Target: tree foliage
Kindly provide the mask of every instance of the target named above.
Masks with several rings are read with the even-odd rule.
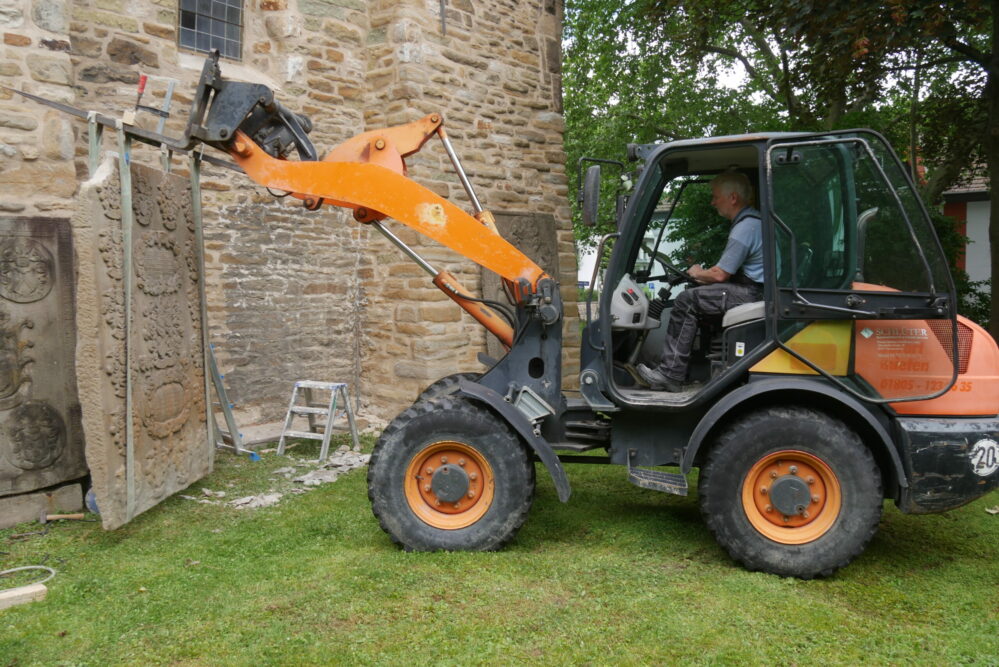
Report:
[[[564,80],[568,154],[573,165],[581,155],[622,158],[626,142],[647,142],[752,131],[819,130],[869,127],[883,133],[910,164],[929,206],[938,206],[942,193],[985,165],[999,175],[999,58],[994,57],[996,13],[990,0],[886,0],[862,3],[846,0],[566,0]],[[999,268],[999,202],[992,205],[993,265]],[[578,227],[577,237],[585,243],[608,228],[611,215],[596,231]],[[991,318],[999,328],[999,314]]]

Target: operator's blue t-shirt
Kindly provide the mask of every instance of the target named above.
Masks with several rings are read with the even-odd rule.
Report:
[[[740,271],[749,279],[762,284],[764,275],[762,246],[763,247],[761,214],[757,210],[750,207],[744,207],[734,218],[726,247],[721,258],[717,263],[720,268],[733,276]]]

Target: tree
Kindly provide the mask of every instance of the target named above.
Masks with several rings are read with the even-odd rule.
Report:
[[[623,3],[604,0],[567,0],[565,43],[567,146],[571,160],[585,152],[617,145],[596,155],[620,154],[624,142],[755,130],[825,130],[868,126],[885,134],[911,164],[928,205],[937,206],[943,191],[958,182],[978,162],[988,165],[990,175],[999,170],[999,61],[996,56],[996,14],[988,0],[893,0],[865,3],[848,0],[742,0],[638,0]],[[999,269],[999,192],[994,191],[991,226],[993,276]],[[737,70],[745,76],[740,83],[725,82],[720,75]],[[999,301],[993,303],[993,336],[999,331]],[[653,113],[643,103],[654,100]]]

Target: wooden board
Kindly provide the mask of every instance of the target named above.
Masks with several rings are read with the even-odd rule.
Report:
[[[43,600],[47,593],[47,587],[43,584],[37,583],[6,590],[0,592],[0,610],[30,602]]]

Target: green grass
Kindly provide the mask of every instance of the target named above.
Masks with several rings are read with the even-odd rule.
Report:
[[[694,498],[679,498],[631,487],[620,467],[569,465],[574,497],[562,505],[542,466],[538,468],[538,493],[529,519],[512,544],[499,553],[404,553],[393,546],[370,513],[363,469],[303,495],[287,495],[277,507],[241,511],[173,497],[116,532],[104,532],[97,523],[67,522],[51,526],[45,535],[15,536],[40,529],[27,523],[0,533],[1,569],[41,563],[58,569],[46,600],[0,611],[0,665],[207,664],[645,664],[684,663],[999,664],[999,518],[983,511],[999,503],[997,493],[947,515],[911,517],[887,505],[882,528],[864,555],[829,580],[805,582],[743,571],[729,560],[703,527]],[[227,490],[226,500],[291,483],[269,479],[287,460],[271,454],[258,463],[219,453],[215,473],[190,489]]]

